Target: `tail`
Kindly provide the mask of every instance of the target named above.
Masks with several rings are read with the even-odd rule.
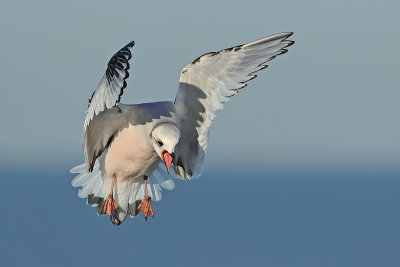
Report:
[[[92,172],[87,172],[85,164],[78,165],[69,171],[74,174],[78,174],[72,181],[72,186],[80,188],[77,195],[81,198],[87,198],[87,203],[93,206],[97,206],[97,213],[99,216],[104,214],[104,204],[110,192],[111,186],[111,179],[103,176],[102,174],[101,157],[95,163]],[[133,217],[137,216],[139,212],[137,208],[145,194],[144,180],[138,181],[129,180],[123,181],[118,181],[116,180],[114,184],[114,189],[113,196],[118,208],[111,213],[110,220],[115,225],[119,225],[124,221],[127,215]],[[152,200],[159,201],[162,199],[162,189],[173,190],[175,186],[174,180],[170,177],[161,162],[158,167],[150,174],[147,181],[148,195]]]

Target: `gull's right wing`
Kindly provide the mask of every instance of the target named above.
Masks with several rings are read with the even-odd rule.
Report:
[[[96,89],[89,100],[89,105],[84,125],[82,141],[83,151],[84,151],[87,170],[91,172],[96,159],[100,156],[115,133],[124,121],[120,110],[116,106],[120,100],[123,91],[127,84],[126,80],[129,76],[129,71],[130,66],[129,61],[132,56],[130,49],[135,45],[133,40],[116,53],[112,57],[108,63],[106,71]]]

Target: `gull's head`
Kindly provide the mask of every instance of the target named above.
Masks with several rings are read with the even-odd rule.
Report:
[[[151,135],[151,141],[154,149],[158,155],[164,162],[166,166],[168,173],[169,173],[171,162],[172,164],[175,149],[180,139],[180,132],[176,125],[172,123],[163,123],[158,125],[152,130]]]

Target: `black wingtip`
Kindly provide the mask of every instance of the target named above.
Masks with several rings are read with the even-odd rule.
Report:
[[[133,39],[132,41],[128,43],[128,44],[124,47],[131,48],[135,45],[135,41]]]
[[[284,39],[285,40],[294,34],[292,33],[294,32],[283,32],[280,34],[285,36]]]
[[[289,51],[285,49],[281,49],[280,51],[279,49],[278,55],[282,55],[288,52]]]
[[[288,40],[284,42],[287,44],[286,47],[292,46],[295,42],[296,41]]]

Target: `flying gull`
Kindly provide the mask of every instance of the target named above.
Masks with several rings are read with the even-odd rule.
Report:
[[[255,73],[267,67],[266,62],[287,52],[286,48],[295,42],[286,39],[293,33],[287,32],[273,35],[245,44],[200,56],[182,70],[175,102],[168,101],[127,105],[120,103],[120,99],[127,85],[128,71],[130,67],[131,49],[134,45],[134,41],[130,42],[113,56],[108,63],[107,69],[98,86],[91,96],[83,129],[82,145],[86,162],[70,170],[78,175],[72,180],[72,185],[79,188],[78,197],[87,198],[88,204],[96,206],[98,215],[108,214],[113,225],[120,225],[129,214],[132,218],[142,212],[146,218],[154,215],[150,200],[160,201],[162,197],[162,189],[172,190],[175,185],[172,177],[178,177],[185,179],[199,177],[203,169],[203,162],[208,142],[209,128],[216,115],[216,111],[223,108],[223,104],[247,85],[246,83],[256,77]],[[173,168],[169,176],[171,164]]]

